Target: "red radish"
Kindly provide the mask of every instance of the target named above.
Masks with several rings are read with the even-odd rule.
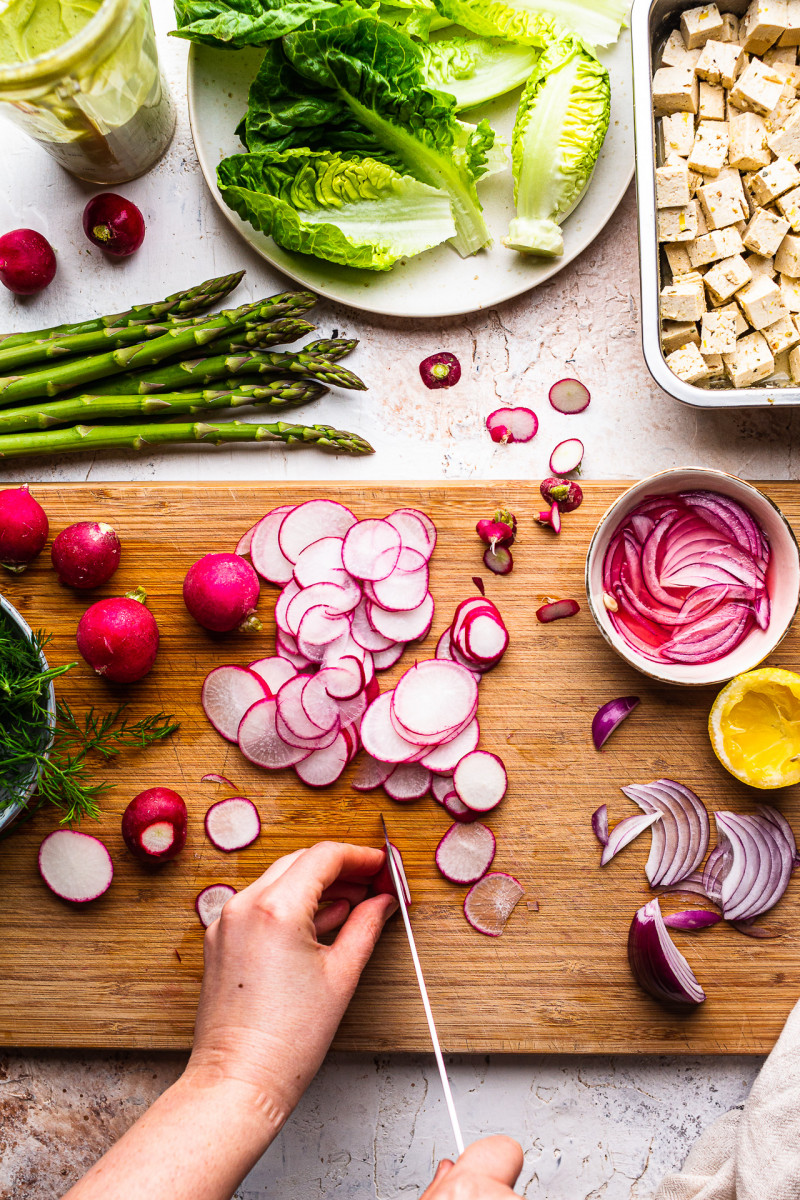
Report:
[[[559,534],[561,530],[561,515],[558,503],[553,503],[550,510],[538,513],[534,515],[535,521],[541,525],[550,527],[555,534]]]
[[[564,476],[580,467],[584,453],[583,443],[578,439],[569,439],[558,444],[552,452],[549,463],[549,468],[554,475]]]
[[[397,894],[388,860],[385,857],[383,866],[370,882],[369,894],[375,896],[385,894],[397,896]],[[403,891],[406,907],[411,905],[411,895],[401,853],[394,844],[390,843],[395,869]]]
[[[550,403],[555,410],[562,414],[576,414],[585,410],[589,405],[591,397],[587,388],[576,379],[565,378],[559,381],[550,388],[549,397]]]
[[[457,357],[449,352],[439,352],[424,359],[419,365],[419,370],[422,381],[427,388],[434,390],[451,387],[458,383],[461,377],[461,366]]]
[[[358,521],[347,533],[343,541],[342,560],[344,568],[355,578],[373,581],[384,579],[391,574],[398,562],[402,546],[401,536],[397,529],[386,520],[372,520]]]
[[[183,587],[183,598],[188,611],[203,628],[215,632],[229,632],[236,629],[240,632],[253,632],[261,629],[261,623],[254,615],[259,596],[259,582],[254,568],[236,554],[217,553],[206,555],[193,564],[185,576]]]
[[[349,509],[335,501],[316,499],[299,505],[286,515],[280,525],[278,536],[279,546],[284,556],[292,563],[296,563],[301,552],[317,540],[328,537],[343,537],[357,520]]]
[[[448,813],[456,823],[471,823],[477,821],[479,814],[468,808],[460,799],[454,790],[446,795],[443,802],[443,806]]]
[[[276,695],[282,685],[295,675],[296,671],[286,659],[275,656],[254,661],[248,665],[248,670],[259,676],[266,684],[270,693]]]
[[[490,546],[485,552],[483,558],[484,565],[493,573],[501,576],[510,574],[513,569],[513,558],[509,549],[504,546],[498,545],[494,551]]]
[[[496,937],[502,934],[515,907],[524,894],[524,889],[517,879],[505,872],[494,872],[487,875],[472,887],[465,897],[464,906],[464,913],[468,922],[475,930],[488,936]]]
[[[195,902],[195,907],[201,923],[206,929],[218,919],[224,906],[236,894],[236,889],[229,885],[223,884],[214,884],[203,889],[197,896]]]
[[[414,763],[397,765],[383,784],[384,791],[392,799],[399,802],[406,802],[420,799],[428,793],[431,783],[431,772],[420,764]]]
[[[76,903],[86,903],[96,899],[105,893],[111,885],[114,872],[111,857],[105,845],[96,837],[68,829],[58,829],[44,838],[40,846],[38,856],[38,866],[41,877],[50,890],[62,899]]]
[[[250,845],[257,839],[261,831],[261,819],[255,805],[246,797],[237,796],[224,799],[214,804],[207,810],[204,823],[207,837],[217,849],[226,852],[241,850]]]
[[[452,779],[452,774],[446,775],[434,775],[432,779],[431,791],[434,799],[438,804],[444,804],[446,797],[451,793],[455,794]]]
[[[459,797],[466,806],[474,812],[483,813],[490,811],[498,806],[506,794],[508,783],[507,774],[501,759],[495,755],[484,751],[474,750],[462,758],[456,766],[453,777],[454,787]]]
[[[329,746],[316,750],[296,765],[295,770],[299,778],[310,787],[325,787],[336,782],[343,772],[350,758],[348,743],[344,733],[340,731]]]
[[[394,763],[411,761],[419,753],[420,747],[403,738],[395,729],[391,719],[391,706],[394,692],[386,692],[379,697],[368,708],[361,725],[361,737],[363,745],[367,752],[380,761]]]
[[[236,790],[236,785],[226,777],[216,773],[206,773],[201,778],[201,782],[211,782]]]
[[[556,601],[549,601],[536,610],[536,617],[542,623],[548,623],[573,616],[580,612],[580,605],[573,598]]]
[[[43,508],[30,494],[27,486],[0,491],[0,564],[13,573],[21,573],[43,549],[49,533],[49,523]]]
[[[257,702],[247,712],[241,722],[238,733],[238,744],[245,758],[256,765],[272,770],[293,765],[309,755],[312,749],[290,746],[278,733],[276,727],[277,701],[265,699]]]
[[[368,603],[366,609],[368,619],[378,633],[387,638],[391,638],[396,642],[407,642],[419,640],[425,637],[431,628],[434,612],[434,602],[430,592],[426,592],[424,599],[418,607],[400,612],[386,610],[377,605]]]
[[[405,648],[405,642],[399,642],[380,651],[376,651],[372,653],[372,657],[375,670],[380,671],[387,670],[397,662],[402,655]]]
[[[551,505],[557,504],[562,513],[568,513],[577,509],[583,501],[583,493],[581,488],[575,481],[551,477],[544,480],[540,485],[540,492],[547,503]]]
[[[480,738],[480,727],[476,717],[459,735],[452,740],[435,747],[426,754],[420,761],[422,766],[436,773],[444,772],[448,774],[453,771],[463,757],[476,749]]]
[[[362,759],[358,768],[351,781],[353,788],[358,791],[371,791],[382,785],[394,770],[395,764],[381,762],[369,754],[365,754]]]
[[[423,603],[428,592],[429,578],[429,568],[424,562],[421,567],[413,571],[395,571],[387,579],[373,583],[365,583],[364,592],[367,597],[384,609],[399,612],[418,608]]]
[[[436,851],[436,863],[443,876],[452,883],[467,884],[475,883],[485,875],[492,863],[496,848],[496,841],[491,829],[479,822],[468,824],[454,823],[439,842]]]
[[[165,787],[155,787],[138,794],[128,805],[122,817],[122,836],[129,851],[140,860],[147,862],[160,862],[172,860],[180,853],[186,842],[188,813],[185,802],[179,794]]]
[[[261,677],[249,669],[231,665],[215,668],[205,677],[201,692],[201,704],[206,715],[213,726],[227,741],[236,742],[241,721],[248,709],[259,700],[270,697],[272,693]]]
[[[419,745],[429,745],[446,740],[448,735],[455,736],[474,717],[478,702],[477,684],[469,672],[455,663],[434,659],[422,662],[409,669],[398,682],[393,695],[391,710],[404,731],[401,736]]]
[[[154,665],[159,645],[159,632],[155,619],[144,604],[145,594],[142,589],[122,597],[95,602],[83,615],[77,627],[77,642],[78,650],[89,666],[111,683],[133,683],[144,677]]]
[[[134,253],[142,244],[145,234],[145,222],[140,210],[133,202],[115,193],[109,192],[97,195],[88,201],[84,209],[82,221],[85,235],[94,244],[113,257],[126,257]]]
[[[234,553],[243,556],[249,555],[251,548],[253,535],[256,527],[255,524],[243,534],[236,546]]]
[[[435,525],[425,513],[417,509],[398,509],[387,516],[386,521],[397,529],[401,536],[404,547],[417,550],[422,554],[426,561],[430,559],[436,544],[437,536]]]
[[[282,553],[278,540],[280,527],[286,515],[293,510],[293,506],[280,506],[265,515],[256,525],[253,531],[250,543],[250,556],[254,568],[265,580],[282,586],[292,579],[293,565]]]
[[[496,410],[490,414],[486,421],[487,428],[493,441],[504,444],[519,443],[526,443],[534,438],[538,430],[538,419],[533,411],[527,408],[503,408]]]
[[[0,282],[9,290],[18,295],[31,295],[48,286],[56,274],[57,265],[55,254],[51,245],[38,231],[27,228],[20,228],[7,233],[0,238]]]
[[[110,524],[94,522],[80,522],[65,528],[54,540],[51,551],[52,562],[61,584],[81,590],[94,588],[108,581],[119,566],[121,551],[120,540]]]
[[[476,531],[481,539],[494,550],[499,545],[511,546],[515,540],[515,527],[501,518],[506,514],[499,512],[491,519],[480,519],[476,525]]]

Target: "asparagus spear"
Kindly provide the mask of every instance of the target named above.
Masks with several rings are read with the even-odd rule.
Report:
[[[216,355],[268,349],[273,346],[291,343],[316,328],[308,322],[299,318],[286,318],[279,320],[256,325],[252,328],[245,328],[241,331],[214,340],[207,348]]]
[[[236,309],[222,311],[199,325],[172,329],[157,338],[89,357],[72,360],[23,375],[0,377],[0,406],[19,401],[54,395],[77,388],[109,375],[116,375],[142,367],[146,368],[205,346],[224,333],[230,334],[289,312],[296,315],[313,306],[315,298],[310,292],[282,294]]]
[[[0,411],[0,434],[41,430],[88,421],[128,419],[135,417],[164,418],[249,405],[276,408],[301,405],[325,395],[329,389],[314,380],[284,378],[272,380],[262,385],[236,387],[232,390],[206,390],[194,392],[163,393],[151,396],[135,395],[85,395]]]
[[[71,334],[80,334],[94,332],[108,327],[150,323],[168,315],[177,316],[203,311],[215,305],[236,288],[245,274],[243,270],[232,274],[210,279],[193,288],[177,292],[161,301],[138,305],[124,312],[90,319],[86,321],[8,335],[0,335],[0,346],[3,350],[30,342]]]
[[[306,443],[348,454],[359,455],[374,453],[373,447],[358,435],[323,425],[315,426],[292,425],[284,422],[265,424],[230,422],[217,424],[195,423],[79,426],[37,433],[19,433],[0,436],[0,457],[9,459],[34,455],[115,449],[147,450],[158,446],[183,443],[220,444],[243,442],[281,442],[289,445]]]
[[[201,389],[224,379],[222,386],[230,389],[237,388],[240,376],[287,374],[316,378],[326,383],[355,390],[366,390],[364,383],[354,374],[336,363],[332,355],[307,354],[304,346],[298,353],[270,352],[256,352],[249,354],[211,356],[163,365],[156,369],[99,381],[92,388],[93,394],[149,394],[164,391],[178,391],[188,389]],[[344,345],[351,348],[354,343],[347,341]]]

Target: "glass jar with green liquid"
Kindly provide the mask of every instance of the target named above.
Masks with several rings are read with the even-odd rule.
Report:
[[[175,116],[167,88],[160,74],[149,0],[0,0],[0,109],[72,174],[84,180],[102,184],[122,183],[143,174],[163,155],[173,135]]]

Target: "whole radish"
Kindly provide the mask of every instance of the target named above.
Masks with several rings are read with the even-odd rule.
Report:
[[[122,836],[129,851],[140,860],[148,862],[164,862],[175,858],[185,846],[187,830],[187,807],[181,796],[173,790],[163,787],[155,787],[138,794],[130,803],[122,816]]]
[[[57,267],[55,254],[51,245],[38,231],[27,228],[20,228],[7,233],[0,238],[0,282],[16,295],[31,295],[47,287],[55,276]]]
[[[252,566],[237,554],[223,553],[206,554],[191,566],[186,575],[183,586],[183,598],[188,611],[203,628],[215,632],[229,632],[237,628],[240,632],[253,632],[261,628],[261,623],[254,615],[260,592],[258,576]]]
[[[145,235],[145,223],[141,211],[133,202],[115,193],[102,193],[89,200],[83,212],[83,229],[88,239],[113,257],[126,257],[134,253],[142,243]]]
[[[117,534],[109,524],[95,522],[80,522],[70,526],[57,535],[51,549],[52,562],[61,584],[81,590],[94,588],[108,581],[116,570],[120,562],[121,546]]]
[[[138,681],[149,672],[155,661],[159,643],[159,633],[155,619],[144,604],[145,594],[142,588],[123,597],[101,600],[94,604],[83,614],[77,629],[77,642],[78,650],[89,666],[110,682],[129,683]]]
[[[13,573],[21,573],[41,551],[46,543],[49,531],[48,519],[41,505],[30,495],[27,485],[21,487],[0,491],[0,563]]]

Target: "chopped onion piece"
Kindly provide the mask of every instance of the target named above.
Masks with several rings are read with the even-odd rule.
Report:
[[[608,814],[607,804],[602,804],[592,815],[592,830],[600,843],[604,848],[607,844],[609,839]]]
[[[630,714],[640,703],[639,697],[631,696],[614,699],[607,702],[598,709],[592,721],[592,735],[595,748],[599,751],[621,722],[627,718]]]
[[[648,828],[661,818],[659,813],[650,813],[648,814],[634,814],[625,818],[619,822],[610,833],[602,853],[600,863],[601,867],[607,865],[615,855]]]
[[[651,886],[673,886],[693,873],[705,857],[710,837],[710,825],[707,811],[695,793],[680,783],[666,778],[648,784],[628,786],[622,789],[623,793],[647,813],[659,813],[663,818],[662,823],[653,829],[651,850],[646,866],[646,873]]]
[[[705,910],[686,910],[681,912],[670,914],[663,918],[665,926],[684,931],[697,931],[715,925],[723,919],[721,914]]]
[[[628,957],[632,972],[640,986],[657,1000],[674,1005],[698,1005],[705,1000],[705,994],[685,958],[672,942],[660,911],[658,899],[654,899],[635,913],[630,928],[628,942]]]

